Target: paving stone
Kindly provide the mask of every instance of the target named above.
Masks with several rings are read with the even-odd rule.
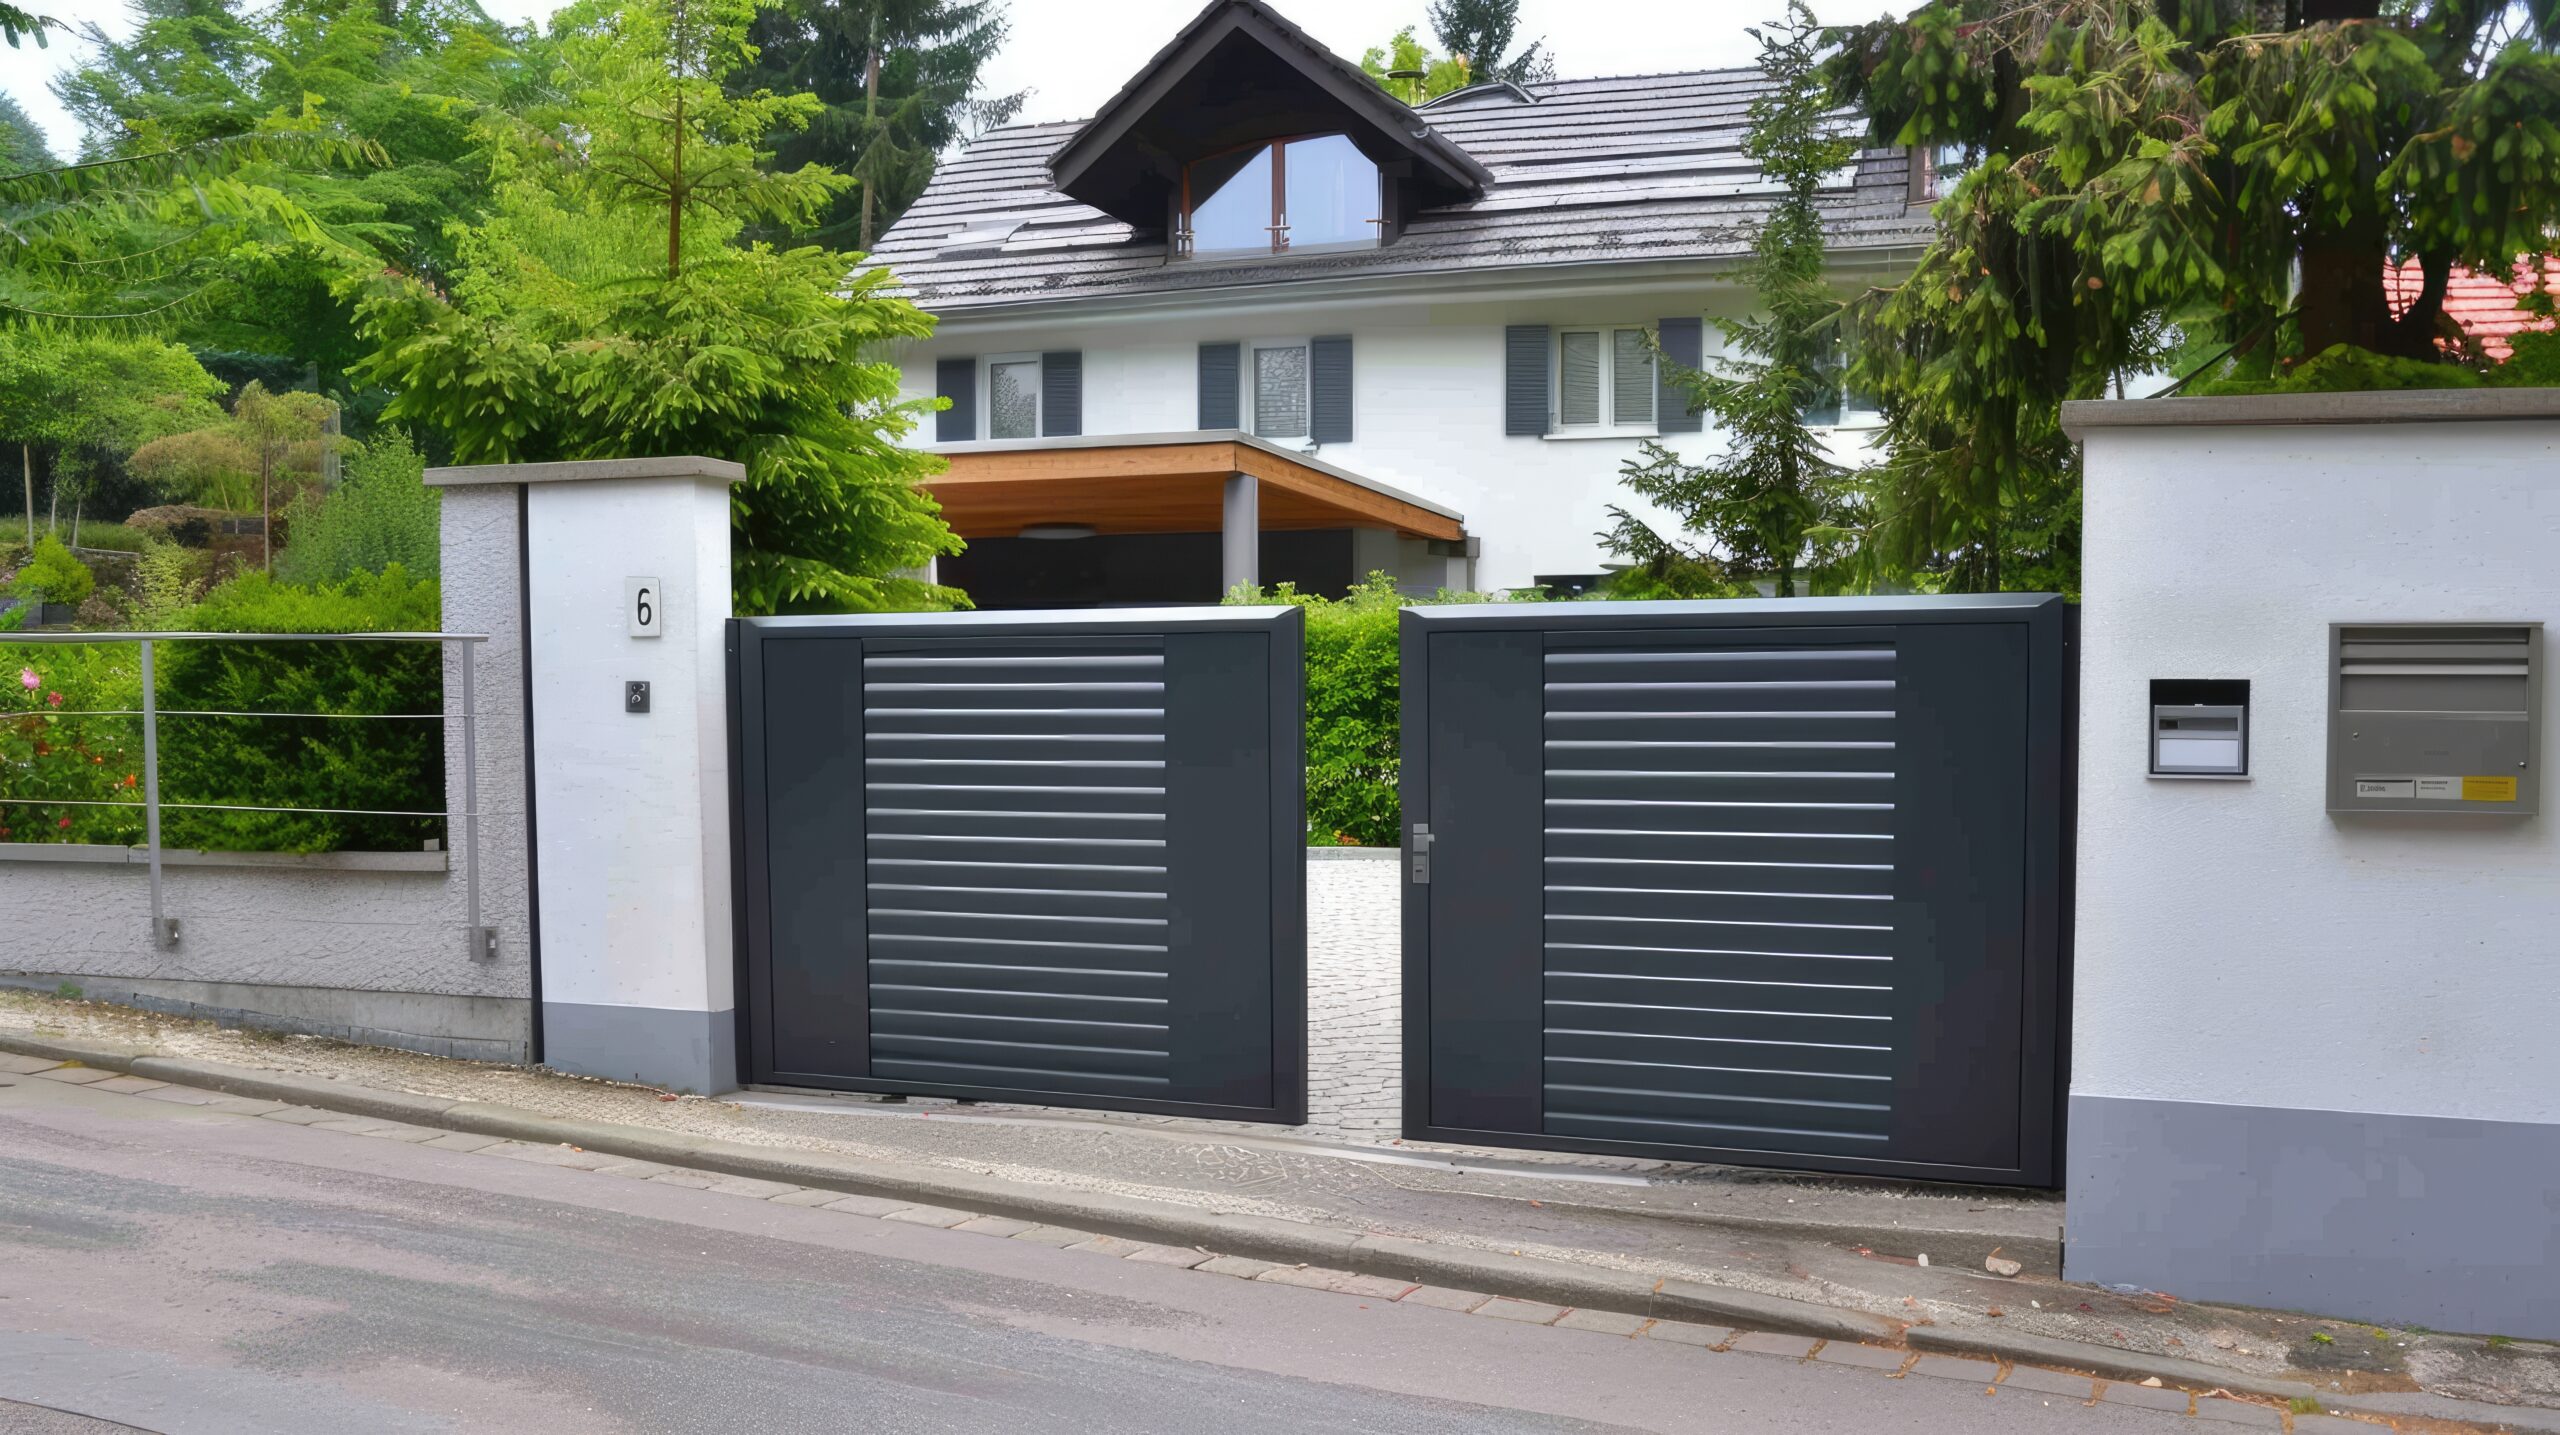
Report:
[[[2085,1403],[2094,1398],[2096,1383],[2091,1377],[2027,1366],[2013,1366],[2008,1376],[2001,1382],[2000,1389],[2070,1398]]]
[[[33,1075],[62,1064],[49,1058],[21,1055],[13,1053],[0,1053],[0,1073],[23,1075]]]
[[[1476,1309],[1473,1313],[1498,1319],[1540,1325],[1551,1325],[1568,1313],[1566,1308],[1545,1303],[1506,1297],[1495,1297]]]
[[[610,1161],[594,1168],[595,1173],[629,1179],[647,1179],[679,1169],[667,1164],[638,1159],[622,1159]]]
[[[1189,1269],[1197,1267],[1211,1258],[1211,1253],[1191,1247],[1150,1244],[1130,1254],[1125,1259],[1135,1262]]]
[[[466,1152],[480,1151],[498,1143],[501,1138],[462,1132],[444,1132],[421,1144],[428,1147]]]
[[[1395,1301],[1416,1288],[1416,1283],[1360,1274],[1329,1268],[1309,1266],[1278,1266],[1257,1278],[1264,1282],[1390,1301]]]
[[[1032,1229],[1036,1223],[997,1216],[987,1215],[975,1217],[951,1228],[962,1232],[1008,1238]]]
[[[1472,1312],[1491,1298],[1488,1293],[1425,1285],[1417,1287],[1401,1298],[1401,1303],[1462,1312]]]
[[[822,1206],[842,1198],[842,1193],[830,1190],[796,1187],[768,1198],[771,1203],[788,1206],[807,1207]]]
[[[976,1213],[929,1205],[909,1205],[885,1215],[884,1219],[894,1222],[944,1229],[955,1227],[975,1217]]]
[[[370,1134],[386,1124],[374,1119],[341,1115],[334,1118],[308,1124],[311,1129],[361,1135]]]
[[[290,1124],[309,1125],[336,1118],[340,1113],[310,1107],[289,1105],[262,1114],[261,1118]]]
[[[103,1069],[62,1065],[51,1067],[31,1074],[40,1078],[73,1085],[86,1085],[106,1080],[117,1074]]]
[[[845,1195],[823,1205],[821,1209],[871,1217],[883,1217],[893,1212],[910,1208],[914,1203],[857,1195]],[[1080,1239],[1083,1233],[1078,1233]]]
[[[200,1107],[212,1104],[216,1099],[216,1094],[182,1086],[169,1085],[138,1094],[139,1098]],[[39,1073],[40,1078],[56,1078],[56,1072]],[[325,1118],[336,1119],[339,1113],[325,1113]]]
[[[420,1127],[403,1123],[383,1123],[361,1134],[377,1139],[386,1139],[412,1144],[426,1144],[445,1134],[434,1128]]]
[[[1814,1338],[1766,1332],[1748,1332],[1734,1338],[1727,1347],[1732,1351],[1776,1356],[1793,1359],[1802,1359],[1811,1353],[1816,1343]]]
[[[483,1153],[540,1164],[571,1169],[594,1170],[614,1162],[616,1158],[555,1143],[536,1143],[517,1141],[504,1141],[484,1149]]]
[[[1084,1241],[1071,1245],[1067,1249],[1107,1255],[1117,1258],[1126,1257],[1143,1247],[1146,1243],[1105,1235],[1094,1235]]]
[[[670,1167],[659,1172],[645,1176],[643,1179],[656,1184],[666,1184],[688,1189],[708,1190],[715,1184],[716,1178],[705,1173]]]
[[[1712,1347],[1721,1345],[1735,1337],[1737,1332],[1729,1328],[1681,1321],[1657,1320],[1642,1333],[1643,1338],[1699,1347]]]
[[[1648,1322],[1648,1318],[1624,1313],[1576,1309],[1555,1322],[1557,1328],[1577,1330],[1619,1337],[1631,1337],[1641,1332]]]
[[[137,1094],[167,1085],[147,1078],[124,1075],[94,1083],[94,1089],[117,1092],[121,1094]]]
[[[2111,1382],[2105,1386],[2101,1399],[2108,1403],[2185,1413],[2189,1407],[2190,1397],[2186,1391],[2172,1387],[2148,1387],[2126,1382]],[[2359,1435],[2371,1435],[2366,1431],[2359,1431]]]
[[[1912,1376],[1924,1376],[1987,1387],[1992,1385],[1998,1374],[1998,1365],[1991,1361],[1939,1354],[1924,1354],[1911,1367],[1908,1373]]]
[[[1194,1267],[1194,1270],[1249,1280],[1257,1279],[1265,1273],[1281,1267],[1276,1263],[1235,1256],[1215,1256]]]
[[[230,1095],[216,1095],[213,1099],[203,1104],[205,1109],[243,1116],[262,1116],[271,1111],[282,1109],[287,1103],[255,1098]]]
[[[799,1188],[790,1183],[731,1175],[717,1177],[708,1189],[725,1194],[746,1196],[758,1200],[765,1200]]]
[[[1012,1239],[1040,1245],[1056,1247],[1071,1247],[1096,1238],[1092,1232],[1043,1224],[1017,1234]]]
[[[1901,1370],[1910,1355],[1906,1351],[1848,1341],[1833,1340],[1826,1343],[1815,1355],[1816,1362],[1894,1373]]]
[[[2194,1416],[2199,1419],[2252,1428],[2281,1429],[2283,1425],[2282,1414],[2273,1407],[2225,1397],[2199,1395],[2195,1401]],[[2369,1428],[2365,1435],[2373,1435]]]
[[[2382,1427],[2367,1423],[2348,1420],[2325,1414],[2309,1414],[2292,1416],[2291,1427],[2294,1435],[2376,1435]]]

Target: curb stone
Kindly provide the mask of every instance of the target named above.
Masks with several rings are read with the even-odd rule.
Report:
[[[874,1198],[935,1205],[1141,1242],[1206,1247],[1225,1257],[1314,1266],[1581,1309],[1830,1340],[1858,1341],[2087,1371],[2115,1381],[2160,1377],[2166,1383],[2279,1399],[2313,1395],[2331,1411],[2396,1414],[2305,1382],[2266,1378],[2191,1361],[2014,1332],[1908,1327],[1883,1317],[1680,1279],[1666,1279],[1389,1236],[1362,1235],[1273,1218],[1219,1213],[1103,1193],[1091,1193],[817,1152],[792,1152],[635,1127],[551,1117],[514,1107],[448,1099],[160,1055],[149,1047],[0,1033],[0,1051],[240,1096],[638,1160]],[[2494,1423],[2502,1406],[2476,1417]]]

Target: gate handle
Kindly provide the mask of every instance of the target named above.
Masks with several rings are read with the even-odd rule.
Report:
[[[1415,823],[1408,843],[1409,879],[1414,885],[1428,885],[1431,880],[1431,849],[1435,839],[1427,823]]]

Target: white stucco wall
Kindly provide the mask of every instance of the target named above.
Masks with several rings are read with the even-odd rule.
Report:
[[[527,485],[544,1002],[725,1013],[732,998],[723,626],[730,613],[731,574],[727,483],[710,477],[539,481]],[[628,577],[659,579],[663,637],[631,637],[624,604]],[[652,683],[652,711],[641,716],[623,710],[627,680]]]
[[[2073,1093],[2077,1095],[2536,1122],[2560,1119],[2560,849],[2553,818],[2331,817],[2324,811],[2327,625],[2334,621],[2560,621],[2560,420],[2245,428],[2093,429],[2086,437],[2084,645]],[[2251,781],[2186,783],[2145,777],[2146,702],[2150,678],[2244,678],[2252,681]],[[2541,760],[2546,815],[2560,799],[2549,782],[2551,730],[2546,722]]]
[[[1536,575],[1599,573],[1607,560],[1595,536],[1609,526],[1609,505],[1625,506],[1670,532],[1678,528],[1622,487],[1620,468],[1640,450],[1641,437],[1513,437],[1503,434],[1504,327],[1513,324],[1652,326],[1663,317],[1731,312],[1744,300],[1728,280],[1693,275],[1571,287],[1547,278],[1521,284],[1509,297],[1318,300],[1218,297],[1187,306],[1010,318],[961,314],[945,318],[935,338],[907,346],[900,356],[905,397],[931,398],[937,358],[1080,349],[1083,357],[1083,432],[1087,435],[1183,432],[1197,427],[1197,347],[1202,342],[1285,340],[1349,333],[1354,340],[1354,441],[1322,446],[1322,460],[1460,512],[1482,547],[1473,582],[1487,590],[1529,584]],[[1720,438],[1708,432],[1669,436],[1668,446],[1693,459],[1719,451]],[[907,441],[918,447],[936,447],[929,418]],[[1863,450],[1864,430],[1843,430],[1843,452]],[[1709,322],[1704,345],[1715,354],[1720,336]]]

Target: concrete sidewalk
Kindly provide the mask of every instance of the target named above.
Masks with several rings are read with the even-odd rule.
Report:
[[[126,1066],[141,1056],[154,1077],[397,1119],[851,1191],[893,1195],[1256,1256],[1375,1271],[1600,1309],[1616,1308],[2090,1370],[2103,1375],[2319,1400],[2334,1409],[2513,1421],[2518,1428],[2560,1430],[2560,1416],[2481,1412],[2470,1400],[2560,1410],[2560,1354],[2544,1348],[2186,1304],[2169,1295],[2067,1286],[2058,1277],[2060,1203],[2048,1197],[1699,1167],[1299,1139],[1265,1128],[1028,1108],[887,1102],[792,1093],[746,1093],[711,1101],[543,1072],[212,1028],[116,1007],[0,993],[0,1048]],[[1984,1268],[1993,1251],[2025,1266],[2013,1279]]]

